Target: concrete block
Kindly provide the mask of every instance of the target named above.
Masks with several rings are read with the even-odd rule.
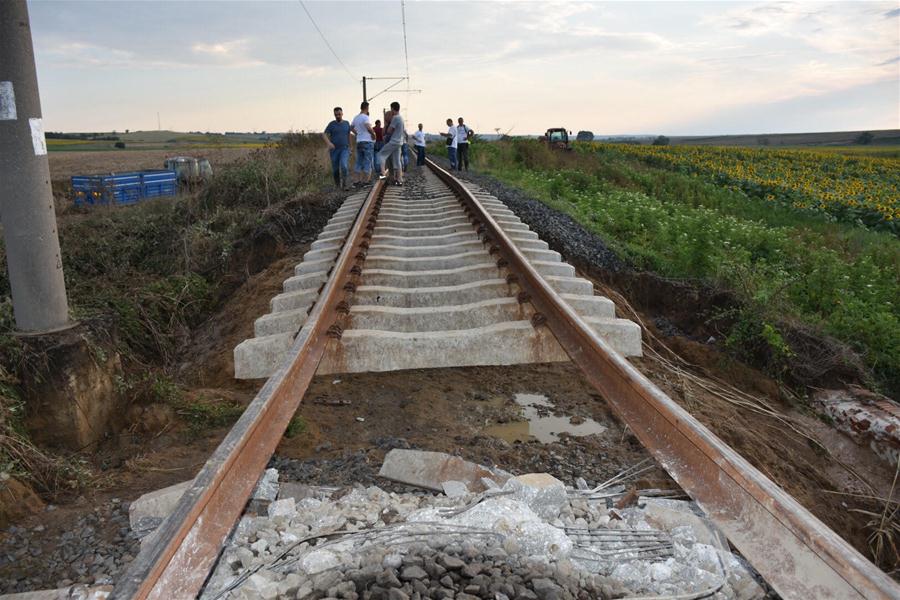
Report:
[[[567,492],[564,484],[554,477],[546,473],[532,473],[517,476],[507,481],[503,489],[513,493],[509,497],[524,503],[542,518],[549,521],[557,518],[562,508],[567,502]]]
[[[569,294],[561,294],[561,297],[580,315],[586,317],[608,318],[610,319],[615,318],[615,306],[613,302],[606,297],[600,296]]]
[[[452,232],[447,234],[437,235],[409,236],[389,234],[374,233],[371,242],[371,246],[380,245],[389,245],[393,247],[400,247],[409,248],[443,246],[455,243],[474,241],[480,241],[473,227],[462,228],[459,232]]]
[[[68,587],[49,590],[43,590],[19,593],[0,595],[0,600],[104,600],[109,597],[113,589],[113,585],[90,585],[92,586],[78,584]]]
[[[343,244],[344,240],[344,236],[328,235],[320,235],[318,239],[310,245],[311,250],[315,250],[324,249],[335,245],[335,244],[339,246]]]
[[[297,291],[282,293],[277,295],[270,300],[270,307],[272,312],[286,311],[303,308],[307,310],[318,297],[318,290],[314,289],[302,289]]]
[[[466,484],[460,481],[444,481],[442,484],[442,489],[445,495],[451,498],[461,497],[469,494],[469,490]]]
[[[532,310],[520,304],[514,297],[501,297],[460,305],[440,305],[412,308],[365,305],[361,306],[357,305],[351,307],[351,326],[355,329],[369,329],[401,332],[462,330],[488,326],[498,322],[524,320],[530,318]]]
[[[642,333],[639,325],[629,320],[623,319],[614,319],[590,317],[583,317],[584,321],[605,341],[615,350],[624,356],[642,357]]]
[[[445,225],[426,227],[409,228],[404,227],[402,223],[391,225],[380,223],[373,232],[373,238],[382,235],[391,235],[410,238],[415,237],[447,235],[457,233],[470,233],[474,231],[473,226],[468,222]]]
[[[285,292],[289,292],[298,291],[306,289],[310,289],[317,290],[327,279],[328,275],[327,271],[318,271],[320,272],[306,273],[302,275],[296,275],[285,280],[283,284],[283,288]]]
[[[172,512],[183,494],[193,484],[193,479],[167,487],[143,495],[129,505],[129,521],[131,529],[141,535],[146,533],[153,529]]]
[[[447,256],[425,256],[399,257],[379,255],[370,251],[365,262],[365,269],[382,269],[409,272],[453,269],[490,262],[491,258],[487,251],[481,247],[476,249]]]
[[[363,285],[357,288],[354,298],[355,305],[369,305],[407,307],[426,307],[448,305],[456,303],[469,303],[515,295],[518,289],[516,286],[508,284],[504,279],[496,278],[482,280],[451,286],[433,286],[417,288],[409,288],[390,286],[379,286]]]
[[[456,268],[415,271],[409,273],[391,269],[373,269],[365,268],[363,274],[363,281],[365,285],[404,287],[408,288],[413,287],[450,286],[476,282],[487,279],[494,279],[504,274],[493,262],[486,261],[482,263]]]
[[[387,454],[378,475],[390,480],[439,492],[443,492],[443,483],[450,481],[461,482],[472,492],[480,492],[486,489],[480,478],[488,478],[502,485],[510,478],[510,474],[501,470],[479,465],[445,453],[403,449],[392,449]]]
[[[295,335],[291,333],[280,333],[263,337],[247,339],[234,348],[234,359],[235,379],[253,379],[269,377],[277,368],[285,358],[293,343]]]
[[[254,324],[254,333],[257,338],[280,333],[297,333],[305,321],[308,315],[306,307],[297,309],[270,313],[262,316],[257,319]]]
[[[405,332],[351,329],[345,330],[341,340],[340,351],[329,349],[320,364],[317,374],[359,372],[377,372],[412,369],[465,366],[504,365],[567,361],[568,358],[547,328],[534,328],[529,321],[512,321],[466,330],[419,332]]]
[[[305,260],[298,265],[296,265],[294,270],[295,276],[319,272],[326,272],[330,270],[334,264],[338,253],[336,251],[331,257],[327,257],[316,260]]]

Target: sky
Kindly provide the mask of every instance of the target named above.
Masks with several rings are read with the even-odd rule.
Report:
[[[216,131],[321,131],[330,119],[332,106],[341,105],[351,117],[362,99],[361,77],[400,77],[410,75],[394,89],[422,90],[417,93],[386,92],[371,101],[373,115],[397,99],[411,124],[424,123],[426,132],[441,131],[446,118],[462,116],[479,133],[537,134],[550,127],[591,130],[598,135],[637,134],[696,135],[858,130],[900,128],[900,2],[405,2],[408,55],[404,53],[401,2],[234,1],[156,2],[30,0],[29,6],[45,126],[48,131],[96,131],[157,129],[157,112],[162,129]],[[378,80],[368,83],[370,97],[392,81]],[[333,49],[333,54],[316,30],[313,19]]]

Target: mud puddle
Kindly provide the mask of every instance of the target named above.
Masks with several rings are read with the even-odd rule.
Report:
[[[484,429],[485,434],[499,438],[509,443],[535,441],[548,444],[560,441],[560,434],[564,433],[576,437],[580,437],[603,433],[608,428],[590,418],[562,416],[555,416],[547,412],[556,407],[545,395],[537,394],[516,393],[514,397],[515,402],[522,408],[523,419],[489,426]]]

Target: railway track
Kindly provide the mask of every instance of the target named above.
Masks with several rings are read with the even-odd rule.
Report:
[[[318,373],[571,360],[667,471],[702,508],[783,598],[900,598],[900,591],[893,581],[646,379],[622,355],[640,353],[640,332],[633,323],[615,318],[612,303],[591,293],[568,266],[499,202],[430,163],[424,186],[415,194],[377,182],[368,193],[350,196],[272,303],[273,312],[256,321],[256,336],[235,350],[236,376],[269,377],[260,392],[195,479],[171,515],[146,544],[110,598],[193,599],[202,588],[224,542],[241,513],[257,481],[314,376]]]

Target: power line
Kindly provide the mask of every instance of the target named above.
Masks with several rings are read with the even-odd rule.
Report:
[[[410,77],[409,68],[408,52],[407,41],[406,23],[405,16],[405,1],[401,0],[402,27],[403,33],[403,38],[405,61],[406,70],[407,90],[409,87],[409,82],[410,84],[409,75]]]
[[[404,52],[406,71],[406,89],[408,93],[410,89],[410,79],[408,55],[407,38],[405,12],[405,0],[401,0],[401,6],[402,26],[403,38]],[[409,96],[407,96],[406,116],[408,119],[409,113],[408,100]]]
[[[319,34],[323,41],[337,61],[354,81],[355,82],[358,80],[340,58],[326,38],[302,0],[298,0],[301,6],[312,23],[314,27]]]

